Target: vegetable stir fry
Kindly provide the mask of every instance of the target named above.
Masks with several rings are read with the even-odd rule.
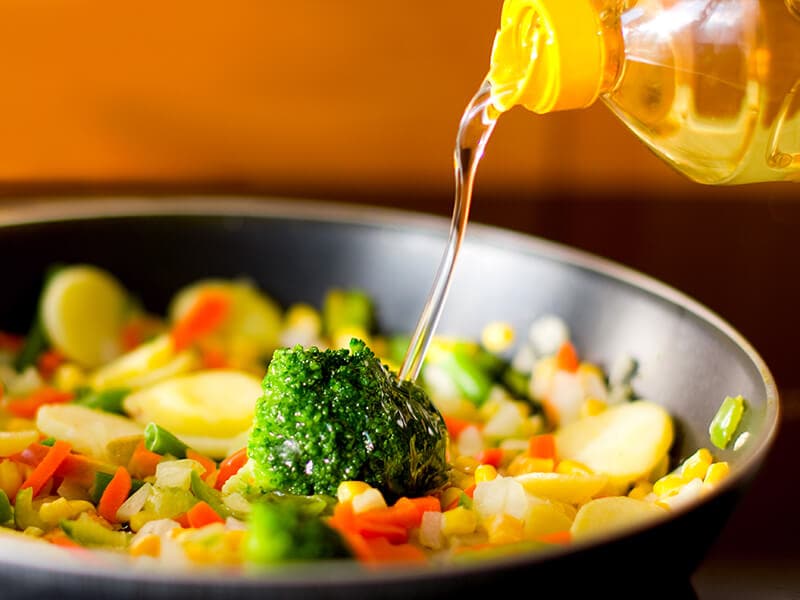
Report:
[[[36,317],[26,335],[0,332],[0,535],[20,535],[72,551],[86,547],[148,565],[258,570],[295,561],[346,560],[372,568],[401,563],[439,565],[514,552],[542,552],[657,519],[713,489],[728,473],[728,465],[703,447],[674,465],[669,459],[674,437],[672,417],[659,405],[634,395],[635,359],[622,356],[607,369],[584,358],[570,336],[569,325],[555,315],[540,315],[522,333],[501,322],[487,323],[479,340],[439,336],[433,341],[417,384],[399,381],[396,374],[409,340],[379,332],[372,299],[361,290],[330,289],[317,307],[299,303],[283,308],[250,280],[202,280],[177,291],[164,315],[149,313],[114,275],[89,264],[55,267],[46,275]],[[735,437],[745,400],[728,400],[710,429],[713,445],[722,447]]]

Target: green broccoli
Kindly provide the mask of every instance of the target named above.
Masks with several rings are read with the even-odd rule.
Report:
[[[321,517],[328,504],[323,500],[316,501],[312,498],[289,496],[280,496],[274,493],[265,496],[263,500],[253,505],[249,520],[248,532],[244,546],[246,561],[256,565],[269,565],[282,562],[342,558],[349,558],[353,555],[339,533],[325,523]]]
[[[439,489],[449,478],[446,457],[447,431],[443,418],[422,388],[409,381],[402,381],[375,357],[363,341],[353,338],[348,349],[322,351],[315,347],[282,348],[275,352],[262,383],[264,393],[257,403],[253,427],[248,442],[248,455],[253,466],[253,477],[262,490],[276,490],[299,495],[323,494],[334,495],[340,482],[348,480],[361,480],[380,490],[388,502],[404,495],[420,495]]]

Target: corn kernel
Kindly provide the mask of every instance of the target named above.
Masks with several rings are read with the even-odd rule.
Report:
[[[649,494],[653,491],[653,486],[650,482],[646,481],[639,481],[633,487],[628,494],[628,498],[629,497],[636,499],[642,500]]]
[[[495,467],[491,465],[487,464],[482,464],[477,467],[475,471],[474,478],[476,484],[483,482],[490,481],[497,477],[497,471]]]
[[[8,460],[0,463],[0,487],[6,494],[9,498],[13,498],[16,494],[23,481],[22,473],[15,462]]]
[[[507,468],[508,475],[513,476],[535,472],[553,472],[555,467],[555,461],[551,458],[540,458],[532,457],[526,454],[520,454],[511,461]]]
[[[709,466],[713,463],[713,458],[709,450],[705,448],[700,448],[691,456],[684,461],[679,471],[682,478],[687,482],[696,478],[703,479]]]
[[[489,352],[498,353],[504,352],[510,348],[514,341],[515,335],[512,326],[506,322],[496,321],[487,324],[483,329],[481,335],[481,343]]]
[[[361,481],[344,481],[339,484],[336,494],[337,498],[340,502],[346,502],[351,500],[356,496],[368,490],[371,486],[365,482]]]
[[[486,525],[489,543],[494,544],[506,544],[518,542],[524,540],[524,522],[506,513],[502,513],[492,517]]]
[[[721,462],[714,463],[709,466],[705,474],[704,483],[715,485],[719,483],[726,478],[730,470],[729,464],[723,461]]]
[[[148,534],[140,537],[133,541],[129,548],[130,555],[135,557],[142,556],[159,557],[161,552],[161,541],[160,537],[154,534]]]
[[[556,464],[555,472],[562,474],[569,474],[588,475],[593,474],[593,471],[586,465],[577,461],[567,459],[563,459]]]
[[[686,483],[682,477],[676,474],[673,473],[666,475],[655,482],[653,486],[653,491],[659,498],[675,493]]]
[[[606,410],[607,407],[607,403],[595,397],[588,397],[583,402],[580,409],[580,416],[584,417],[589,416],[594,416],[599,414]]]
[[[73,363],[63,363],[56,368],[53,374],[53,385],[60,390],[71,392],[85,385],[86,381],[86,374],[79,366]]]
[[[477,516],[475,512],[462,506],[459,506],[455,508],[442,513],[442,532],[445,536],[460,535],[466,535],[474,532],[477,526]]]
[[[381,492],[374,488],[370,488],[354,496],[351,501],[352,503],[353,512],[357,514],[365,512],[370,510],[386,508],[387,506],[386,502]]]

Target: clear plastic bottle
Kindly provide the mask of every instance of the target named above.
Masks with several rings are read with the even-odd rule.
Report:
[[[710,184],[735,184],[761,181],[800,180],[800,0],[505,0],[489,73],[494,108],[501,112],[519,104],[537,113],[583,108],[600,99],[642,140],[664,160],[695,181]]]

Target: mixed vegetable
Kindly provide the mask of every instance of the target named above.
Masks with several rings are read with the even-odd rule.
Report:
[[[329,289],[319,308],[299,303],[283,308],[250,280],[203,280],[177,291],[164,316],[148,312],[114,275],[92,265],[60,265],[46,275],[36,317],[27,335],[0,334],[0,535],[20,535],[73,550],[88,547],[148,564],[258,569],[291,561],[345,559],[375,566],[398,563],[443,564],[506,553],[544,551],[658,518],[711,490],[728,475],[728,465],[703,447],[674,465],[669,458],[674,439],[673,419],[661,406],[634,395],[635,359],[621,356],[607,371],[581,357],[565,322],[553,314],[538,317],[523,336],[503,322],[487,323],[480,340],[436,337],[416,383],[398,381],[397,372],[408,338],[379,334],[372,299],[361,290]],[[737,435],[745,400],[726,398],[709,431],[714,447],[745,443],[746,434]]]

